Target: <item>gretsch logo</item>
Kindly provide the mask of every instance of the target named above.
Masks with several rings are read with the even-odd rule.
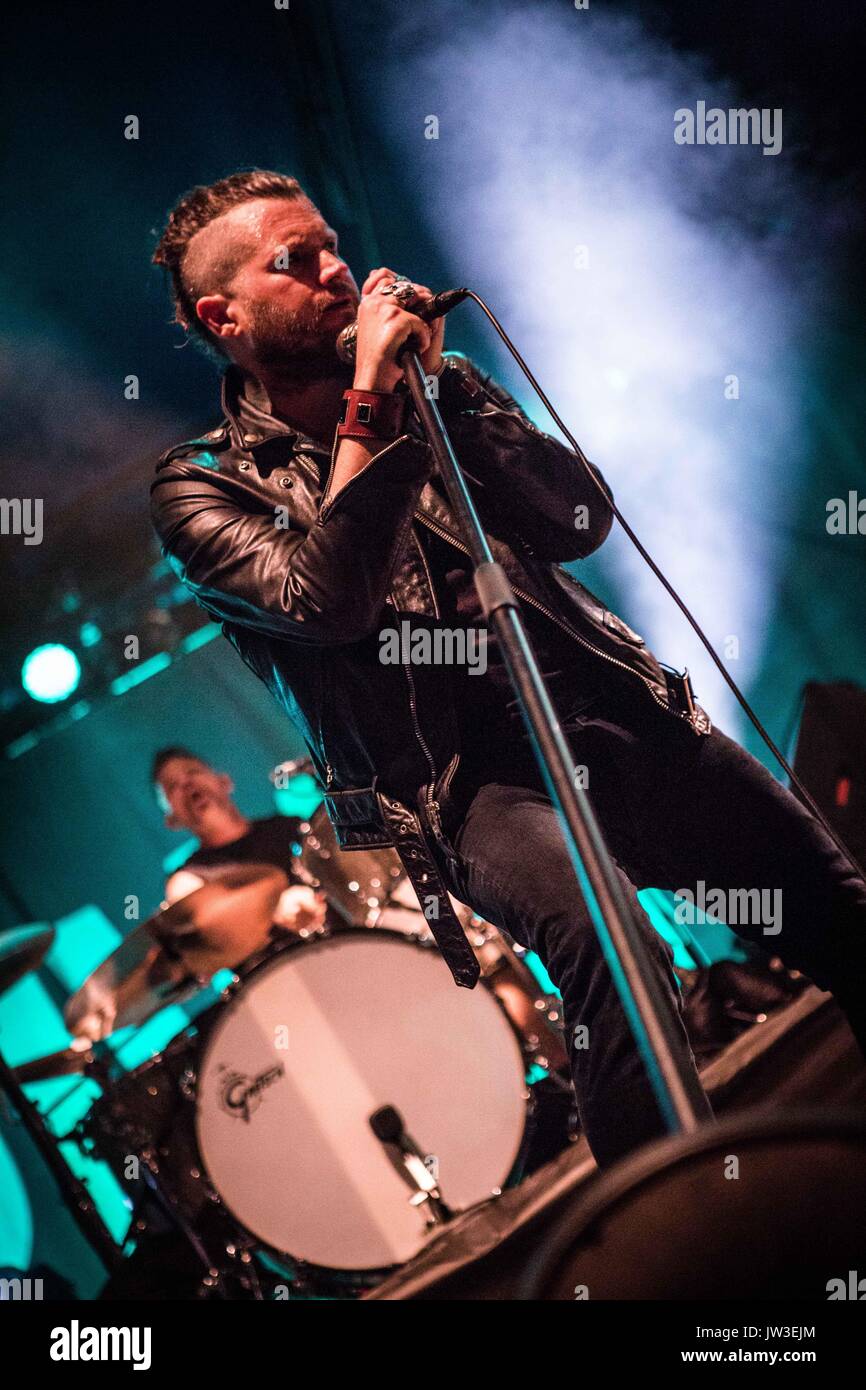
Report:
[[[260,1103],[263,1091],[276,1082],[285,1070],[283,1064],[277,1064],[263,1071],[254,1077],[234,1071],[228,1072],[223,1076],[220,1086],[220,1102],[224,1110],[231,1116],[244,1119],[248,1124],[252,1114]]]

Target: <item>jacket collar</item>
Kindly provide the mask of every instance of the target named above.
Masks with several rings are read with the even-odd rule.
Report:
[[[257,379],[242,372],[235,364],[230,364],[223,377],[221,391],[222,410],[229,423],[234,442],[244,451],[255,455],[258,449],[265,450],[273,439],[279,438],[284,448],[290,448],[293,453],[304,451],[330,455],[330,446],[313,439],[275,417],[267,391]]]

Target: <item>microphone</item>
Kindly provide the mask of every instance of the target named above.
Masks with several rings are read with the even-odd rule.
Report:
[[[407,311],[412,313],[426,322],[447,314],[467,297],[471,291],[464,287],[438,292],[429,301],[409,306]],[[357,336],[357,319],[342,329],[336,340],[337,355],[344,364],[353,365],[356,358]]]
[[[454,1214],[443,1199],[437,1181],[428,1168],[422,1150],[406,1130],[402,1115],[394,1106],[387,1104],[378,1108],[369,1118],[371,1129],[382,1145],[396,1170],[413,1192],[410,1204],[423,1210],[428,1227],[449,1220]]]

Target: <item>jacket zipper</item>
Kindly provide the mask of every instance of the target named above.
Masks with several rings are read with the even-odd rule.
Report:
[[[435,780],[436,775],[436,766],[430,750],[421,730],[417,709],[416,689],[410,663],[403,664],[409,690],[409,702],[413,725],[417,740],[424,754],[431,773],[431,777]]]
[[[425,806],[430,827],[437,841],[448,856],[453,858],[453,851],[444,836],[442,828],[440,804],[433,795],[437,776],[437,771],[435,761],[421,728],[418,714],[416,689],[410,662],[404,662],[403,667],[406,677],[409,694],[409,704],[415,737],[425,757],[430,773],[430,778],[425,788]],[[429,582],[429,573],[423,553],[424,548],[420,547]]]
[[[674,710],[658,696],[646,678],[623,662],[600,650],[586,640],[545,605],[518,587],[512,586],[515,594],[545,615],[588,651],[623,670],[643,683],[656,703],[667,712],[682,718],[687,717]],[[429,519],[421,513],[416,512],[415,516],[423,524],[467,555],[471,554],[466,546],[443,527]]]
[[[443,836],[439,803],[433,796],[437,773],[434,759],[422,732],[418,716],[416,690],[410,663],[403,663],[409,690],[409,702],[415,735],[427,761],[430,772],[430,779],[425,789],[425,804],[430,825],[435,837],[442,847],[450,854],[450,849]]]

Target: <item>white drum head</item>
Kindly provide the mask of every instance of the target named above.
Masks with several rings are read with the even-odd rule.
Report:
[[[519,1045],[496,999],[481,983],[473,992],[456,987],[437,951],[390,933],[358,929],[291,948],[254,972],[215,1026],[204,1051],[198,1079],[197,1133],[204,1164],[222,1199],[244,1226],[273,1248],[310,1263],[341,1270],[372,1270],[408,1260],[427,1238],[423,1214],[408,1202],[412,1194],[369,1125],[370,1116],[383,1106],[394,1106],[422,1152],[436,1157],[442,1198],[455,1211],[479,1202],[504,1183],[517,1158],[526,1122],[524,1067]]]

